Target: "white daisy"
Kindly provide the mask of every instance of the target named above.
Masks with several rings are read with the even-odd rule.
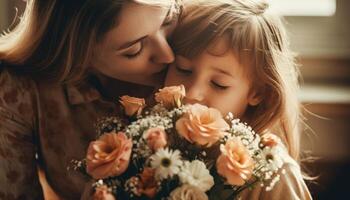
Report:
[[[188,184],[194,186],[198,188],[202,191],[205,192],[209,190],[214,184],[214,180],[212,176],[210,175],[209,171],[206,167],[206,166],[203,162],[198,160],[195,160],[191,162],[185,162],[183,167],[180,173],[179,174],[180,180],[182,184]]]
[[[150,157],[150,161],[151,165],[152,168],[156,169],[156,178],[159,180],[170,178],[179,173],[182,162],[179,150],[172,151],[167,148],[165,149],[160,149],[154,154]]]

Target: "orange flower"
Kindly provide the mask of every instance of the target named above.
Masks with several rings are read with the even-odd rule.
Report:
[[[155,169],[149,168],[145,168],[140,176],[140,180],[141,179],[138,185],[137,184],[138,192],[141,194],[143,194],[148,197],[152,199],[154,198],[157,193],[158,187],[157,180],[156,182],[155,175]]]
[[[251,177],[253,170],[254,164],[253,160],[250,156],[248,151],[242,143],[238,138],[235,137],[228,140],[225,145],[221,145],[220,148],[221,154],[217,160],[216,165],[218,173],[219,174],[227,179],[227,182],[232,185],[238,185],[238,186],[242,185]]]
[[[169,109],[176,107],[180,107],[182,104],[182,100],[185,96],[186,93],[183,85],[179,85],[181,86],[176,86],[164,87],[163,89],[159,89],[159,92],[155,94],[155,100],[159,103],[160,103],[165,107]]]
[[[95,189],[95,192],[93,196],[93,200],[115,200],[115,198],[111,192],[110,194],[110,190],[109,192],[107,186],[103,185],[104,186],[100,186]]]
[[[225,121],[219,111],[213,108],[209,108],[205,106],[198,104],[190,105],[188,110],[176,123],[176,129],[180,135],[184,137],[187,140],[192,143],[196,143],[200,145],[207,145],[208,148],[215,143],[225,135],[225,131],[230,127]]]
[[[117,176],[123,173],[128,167],[131,154],[132,146],[132,141],[122,132],[117,133],[108,133],[103,135],[96,141],[91,142],[88,148],[87,156],[87,171],[93,178],[98,179],[106,178],[110,176]]]
[[[160,148],[164,148],[167,145],[166,134],[163,128],[157,127],[153,128],[151,128],[146,131],[143,135],[143,137],[147,142],[148,146],[154,151],[155,151]]]
[[[131,97],[126,95],[121,97],[119,102],[121,103],[124,108],[126,116],[127,115],[129,116],[138,115],[136,116],[140,115],[143,109],[146,105],[145,104],[145,100],[142,98]]]
[[[280,141],[280,138],[274,134],[268,133],[266,133],[261,136],[261,144],[263,144],[265,146],[269,147],[273,147],[277,145]]]

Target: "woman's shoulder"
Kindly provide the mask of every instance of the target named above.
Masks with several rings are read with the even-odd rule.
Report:
[[[1,88],[10,87],[15,87],[19,89],[29,89],[27,88],[33,86],[34,82],[34,80],[29,77],[22,75],[20,75],[4,67],[3,67],[1,68],[0,69],[0,86]]]
[[[16,103],[19,100],[24,97],[28,95],[32,96],[36,89],[36,85],[35,81],[28,77],[19,75],[6,69],[2,69],[0,72],[0,97],[2,97],[5,102],[5,103],[12,104]]]
[[[0,72],[0,107],[1,115],[5,115],[7,116],[19,118],[25,118],[29,120],[32,119],[33,113],[34,112],[37,90],[36,83],[31,79],[27,77],[18,75],[6,69],[2,69]]]

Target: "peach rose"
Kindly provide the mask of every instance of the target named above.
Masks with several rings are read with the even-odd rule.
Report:
[[[127,116],[140,115],[144,107],[146,106],[145,102],[146,101],[142,98],[131,97],[126,95],[121,97],[119,102],[121,103],[124,108],[125,112],[125,113]]]
[[[226,178],[228,183],[232,185],[236,185],[240,186],[244,184],[251,176],[253,171],[254,164],[253,160],[250,156],[248,151],[242,143],[238,138],[235,137],[228,140],[224,146],[223,143],[220,147],[221,154],[217,160],[216,165],[218,174]]]
[[[145,168],[140,176],[140,181],[137,186],[138,192],[139,194],[143,194],[149,198],[153,199],[157,193],[158,189],[158,184],[155,178],[155,169],[149,168]]]
[[[146,131],[143,135],[143,137],[147,142],[148,146],[154,151],[159,150],[157,149],[163,148],[167,145],[166,134],[163,128],[157,127],[153,128],[151,128]]]
[[[208,197],[204,192],[197,188],[197,187],[185,184],[180,187],[177,188],[170,193],[170,200],[208,200]]]
[[[280,141],[280,138],[274,134],[270,133],[266,133],[261,136],[261,144],[265,145],[263,146],[273,147],[277,145]]]
[[[159,89],[159,92],[155,94],[155,100],[159,103],[160,103],[165,107],[169,109],[176,107],[180,107],[182,104],[182,100],[185,96],[186,92],[185,91],[185,87],[182,85],[178,86],[176,86],[164,87],[163,89]]]
[[[198,104],[193,105],[189,105],[188,110],[176,123],[176,129],[180,135],[184,137],[187,140],[192,143],[196,143],[200,145],[205,145],[209,147],[215,143],[225,135],[225,131],[230,127],[223,118],[221,114],[217,109],[211,108]]]
[[[112,193],[108,190],[107,186],[103,185],[104,186],[100,186],[95,189],[95,192],[93,196],[93,200],[115,200],[115,198]]]
[[[131,154],[132,146],[132,141],[122,132],[117,133],[108,133],[103,135],[96,141],[91,142],[88,148],[87,157],[87,173],[91,175],[93,178],[98,179],[106,178],[110,176],[117,176],[125,172],[129,164]]]

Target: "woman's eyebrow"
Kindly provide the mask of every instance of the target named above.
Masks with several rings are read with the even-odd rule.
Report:
[[[149,36],[147,35],[145,36],[144,36],[135,40],[127,42],[123,44],[118,48],[116,49],[119,50],[124,49],[133,45],[139,42]]]

